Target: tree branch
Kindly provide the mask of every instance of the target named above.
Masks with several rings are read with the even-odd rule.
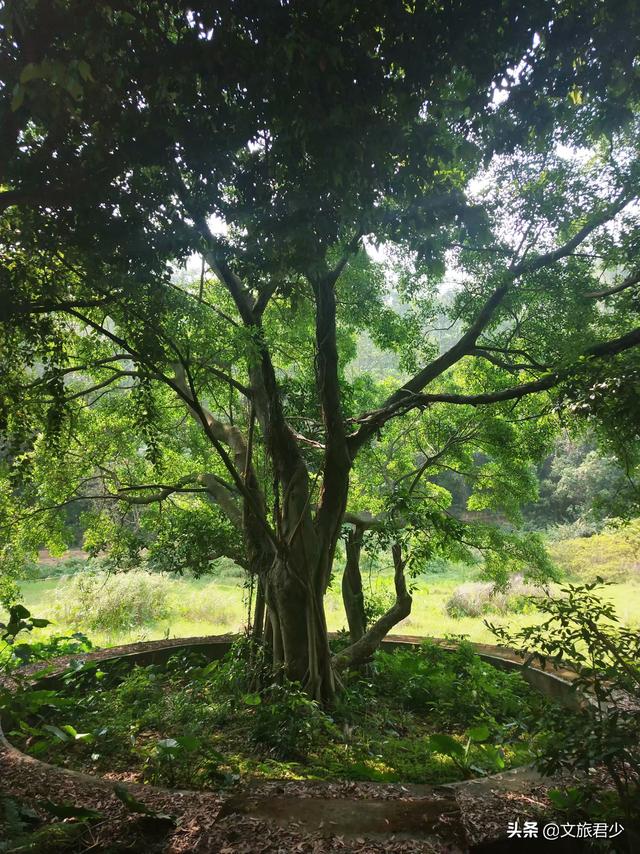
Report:
[[[104,298],[102,299],[96,299],[61,301],[55,301],[25,304],[21,305],[5,305],[6,319],[10,319],[15,316],[33,314],[44,314],[54,312],[65,312],[71,309],[98,307],[103,307],[113,302],[114,299]]]
[[[108,378],[88,388],[83,389],[64,398],[66,404],[67,403],[108,386],[117,380],[123,377],[139,377],[140,375],[138,371],[119,370],[115,372]],[[126,388],[132,388],[130,386]]]
[[[640,283],[640,272],[637,272],[630,275],[617,285],[603,290],[590,292],[585,295],[588,298],[602,298],[619,293],[639,283]]]
[[[479,347],[475,347],[467,354],[485,359],[498,367],[511,373],[517,373],[524,370],[547,370],[548,366],[541,365],[530,363],[511,363],[503,360],[494,354],[490,350]]]
[[[342,409],[336,329],[336,306],[334,285],[344,265],[339,264],[337,268],[320,278],[312,281],[316,304],[316,385],[321,403],[325,434],[325,443],[322,486],[315,519],[315,526],[321,539],[328,544],[328,553],[332,556],[339,534],[343,514],[346,508],[351,461]],[[324,573],[328,579],[331,566],[330,559]]]
[[[404,573],[406,561],[402,556],[401,544],[395,542],[392,547],[392,552],[394,564],[394,581],[396,596],[396,600],[394,604],[358,641],[336,655],[333,659],[334,668],[339,671],[365,663],[370,660],[384,638],[393,627],[411,613],[412,597],[407,589]]]
[[[260,506],[256,502],[256,498],[246,487],[239,472],[233,464],[208,420],[207,415],[196,399],[193,385],[190,379],[190,389],[180,386],[178,382],[174,381],[159,368],[154,361],[144,358],[142,354],[129,345],[124,339],[74,309],[67,309],[68,312],[99,333],[115,343],[129,354],[141,364],[145,365],[151,375],[172,389],[188,406],[202,426],[207,436],[221,458],[239,491],[252,506],[256,519],[271,543],[275,545],[276,541],[275,536],[266,519],[266,515],[260,512]]]
[[[595,215],[571,238],[559,247],[529,260],[525,259],[512,266],[502,274],[502,283],[487,300],[468,329],[454,345],[424,368],[388,398],[378,412],[390,411],[395,412],[404,399],[413,399],[431,382],[442,374],[475,348],[479,336],[489,323],[510,289],[514,281],[522,275],[531,273],[550,265],[567,256],[594,231],[614,217],[631,201],[632,197],[620,197],[603,211]],[[366,442],[380,425],[365,418],[359,431],[349,437],[349,445],[352,455]]]
[[[443,393],[418,394],[400,401],[393,410],[385,409],[375,411],[364,416],[366,425],[374,424],[374,430],[378,430],[390,418],[404,413],[414,408],[428,406],[434,403],[445,403],[476,406],[493,404],[522,398],[528,395],[552,388],[572,373],[577,367],[573,362],[569,367],[560,367],[537,380],[494,392],[467,395]],[[613,356],[640,345],[640,327],[625,335],[587,348],[581,355],[585,358],[604,358]]]

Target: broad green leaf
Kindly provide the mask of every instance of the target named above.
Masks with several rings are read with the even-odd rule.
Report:
[[[93,79],[90,66],[85,60],[80,60],[78,63],[78,70],[81,76],[84,81],[92,81]]]
[[[490,733],[489,727],[485,725],[479,725],[472,728],[467,731],[467,735],[470,740],[475,743],[480,742],[486,741],[489,737]]]
[[[70,740],[70,736],[60,728],[54,725],[50,724],[43,724],[42,729],[52,734],[61,741],[66,742]]]
[[[179,746],[187,751],[193,751],[197,749],[200,745],[200,739],[193,735],[185,735],[177,738],[176,740]]]
[[[429,742],[431,747],[434,752],[457,758],[464,758],[464,748],[461,743],[456,740],[451,736],[446,734],[435,734],[430,737]]]
[[[41,71],[40,67],[36,64],[32,63],[28,63],[23,69],[19,77],[20,83],[24,84],[29,82],[41,76]]]

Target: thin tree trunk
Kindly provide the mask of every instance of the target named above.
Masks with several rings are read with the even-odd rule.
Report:
[[[406,562],[402,556],[402,551],[400,543],[393,543],[392,552],[394,563],[394,579],[396,595],[396,602],[365,634],[362,638],[334,657],[333,664],[337,671],[367,663],[371,658],[388,632],[399,622],[411,613],[412,598],[407,589],[404,573]]]
[[[346,543],[346,560],[342,580],[342,597],[348,623],[351,642],[353,644],[360,640],[364,635],[366,630],[366,620],[360,563],[363,535],[363,528],[357,525],[349,531]]]
[[[254,641],[258,641],[262,640],[264,635],[265,601],[263,583],[259,575],[257,578],[256,597],[253,620],[251,631],[252,637]]]

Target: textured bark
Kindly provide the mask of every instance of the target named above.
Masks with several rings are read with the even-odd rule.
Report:
[[[253,640],[258,641],[263,639],[265,631],[265,618],[266,604],[262,579],[258,577],[256,589],[256,599],[251,630]]]

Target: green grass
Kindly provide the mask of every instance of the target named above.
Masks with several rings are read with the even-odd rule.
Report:
[[[91,641],[98,646],[113,646],[137,641],[211,634],[235,633],[240,631],[246,619],[245,591],[239,582],[232,580],[221,580],[209,578],[191,579],[170,579],[169,607],[171,611],[166,618],[126,632],[90,631]],[[41,580],[21,583],[23,602],[33,615],[50,619],[53,625],[33,633],[36,639],[51,635],[71,632],[84,627],[70,625],[60,619],[58,602],[63,603],[68,582],[66,578],[49,578]]]
[[[238,578],[205,578],[197,579],[177,578],[170,580],[169,612],[166,618],[126,632],[88,632],[95,645],[110,646],[136,641],[235,632],[240,632],[247,618],[247,592]],[[480,617],[455,619],[447,615],[445,608],[446,601],[457,586],[478,577],[478,570],[455,568],[448,572],[418,578],[411,615],[394,629],[394,633],[438,637],[450,634],[465,635],[474,642],[493,643],[493,636]],[[21,583],[23,602],[33,615],[53,620],[53,625],[37,632],[36,637],[70,632],[83,627],[66,625],[59,617],[60,607],[56,608],[56,601],[63,601],[68,581],[62,577]],[[640,625],[640,581],[632,577],[607,587],[604,596],[614,603],[622,622],[631,625]],[[329,630],[337,631],[345,627],[344,612],[338,590],[331,590],[325,599]],[[493,622],[518,627],[531,624],[536,619],[533,613],[490,616]],[[374,578],[374,590],[391,589],[391,578],[384,573]]]

